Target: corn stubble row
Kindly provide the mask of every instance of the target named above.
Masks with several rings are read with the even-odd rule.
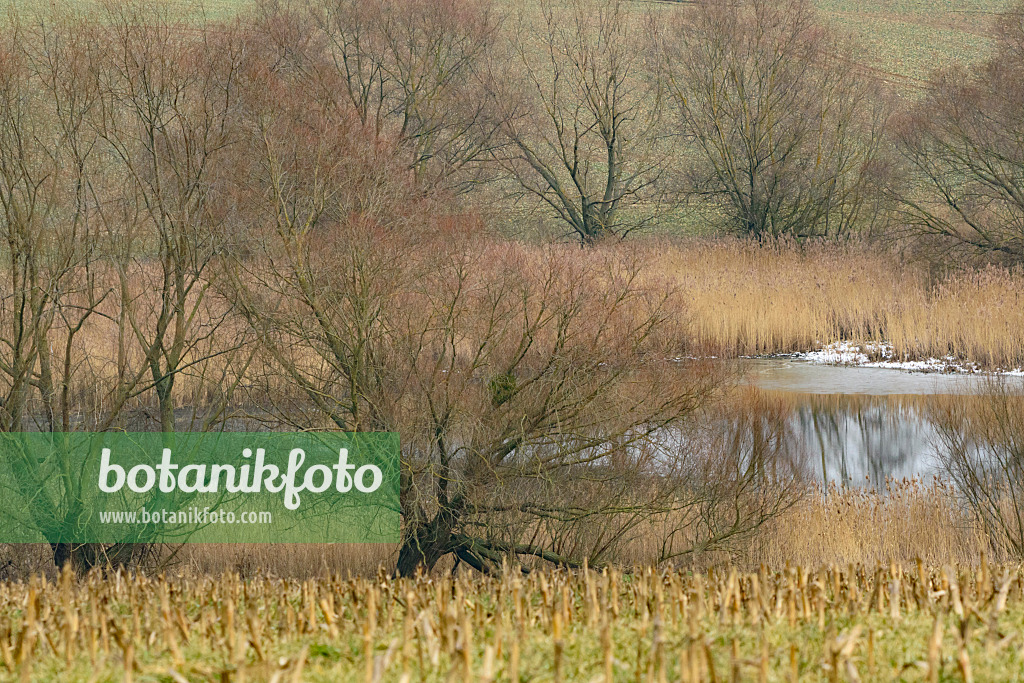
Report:
[[[1024,568],[987,565],[974,569],[915,566],[766,570],[748,574],[728,569],[695,574],[647,570],[509,573],[499,578],[465,574],[405,579],[376,578],[292,580],[265,578],[244,580],[233,574],[193,579],[94,573],[81,579],[66,571],[55,581],[39,576],[27,582],[0,583],[0,648],[5,680],[144,680],[297,681],[308,680],[491,681],[626,681],[983,680],[994,671],[1021,671],[1024,654]],[[983,661],[982,677],[974,674],[977,660]]]

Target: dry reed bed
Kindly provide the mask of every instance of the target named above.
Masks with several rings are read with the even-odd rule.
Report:
[[[805,566],[842,565],[910,564],[919,558],[932,565],[948,562],[974,567],[984,554],[1002,563],[1011,558],[993,546],[978,519],[965,509],[951,487],[936,481],[893,480],[882,491],[851,487],[810,487],[802,499],[762,527],[723,550],[685,557],[688,568],[707,568],[730,563],[742,570],[755,570],[759,565],[782,566],[788,563]],[[282,544],[190,544],[166,547],[157,569],[194,578],[232,572],[246,578],[270,575],[298,579],[321,579],[333,575],[371,577],[383,568],[393,568],[397,555],[397,545]],[[33,573],[46,572],[52,581],[56,576],[48,546],[8,546],[0,552],[0,565],[6,565],[5,577],[26,579]],[[645,566],[656,559],[663,543],[662,528],[654,522],[641,526],[613,559],[618,566]],[[438,565],[435,576],[450,572],[453,563],[448,557]]]
[[[791,563],[806,566],[819,566],[831,563],[868,565],[912,562],[918,558],[931,563],[955,562],[966,566],[976,564],[981,556],[986,554],[1000,561],[1010,561],[1010,556],[992,543],[979,519],[964,506],[951,486],[935,480],[889,480],[881,490],[870,488],[810,485],[802,497],[779,515],[723,549],[684,556],[688,566],[704,568],[730,563],[744,569],[754,569],[760,565],[781,566]],[[663,540],[659,527],[650,524],[642,526],[616,559],[619,564],[647,565],[656,559]]]
[[[899,358],[953,357],[976,362],[988,368],[1017,368],[1024,364],[1024,273],[996,268],[952,273],[933,286],[924,269],[895,255],[864,244],[811,243],[802,247],[791,243],[763,244],[737,240],[705,240],[684,242],[651,242],[644,246],[652,271],[681,290],[694,337],[706,350],[727,355],[746,355],[806,351],[840,340],[890,342]]]
[[[752,561],[777,566],[787,563],[815,566],[828,563],[873,565],[897,562],[907,563],[917,558],[933,563],[952,561],[966,565],[974,564],[986,553],[993,554],[991,543],[978,519],[963,507],[952,487],[939,481],[905,480],[889,480],[882,490],[831,486],[816,489],[783,515],[772,522],[754,538],[747,553]]]
[[[810,485],[802,499],[763,526],[725,549],[685,556],[686,567],[705,568],[730,564],[745,570],[754,570],[759,566],[858,564],[865,566],[913,563],[917,557],[930,564],[950,562],[973,567],[984,554],[1003,563],[1011,558],[993,547],[979,520],[962,505],[953,488],[936,480],[890,480],[883,489]],[[332,575],[372,576],[383,568],[393,568],[398,546],[381,544],[368,546],[320,544],[272,545],[189,544],[170,550],[165,567],[170,571],[194,577],[232,572],[248,578],[267,574],[295,578],[321,578]],[[656,560],[662,547],[664,530],[656,521],[641,525],[612,560],[619,566],[647,566]],[[451,570],[453,562],[446,557],[434,572],[438,576]]]
[[[498,578],[467,575],[406,579],[241,580],[235,573],[193,580],[93,574],[82,579],[65,572],[56,582],[0,583],[0,660],[7,676],[21,680],[422,681],[609,681],[617,680],[678,681],[1006,680],[1021,668],[1024,640],[1024,567],[982,565],[975,571],[918,564],[909,565],[766,569],[748,573],[731,568],[696,574],[642,570],[629,574],[607,571],[507,573]]]

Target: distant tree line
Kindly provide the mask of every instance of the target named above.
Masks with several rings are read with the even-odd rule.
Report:
[[[933,243],[1015,260],[1024,255],[1022,187],[1022,9],[1009,10],[997,23],[995,55],[984,62],[937,73],[922,92],[902,93],[879,79],[857,47],[822,24],[808,0],[691,3],[650,8],[625,0],[542,0],[536,8],[501,12],[485,0],[334,0],[262,4],[257,21],[282,61],[324,100],[346,105],[375,134],[392,140],[420,187],[449,191],[470,201],[477,191],[509,210],[519,201],[537,201],[564,230],[585,245],[649,227],[682,210],[721,231],[753,237],[930,236]]]

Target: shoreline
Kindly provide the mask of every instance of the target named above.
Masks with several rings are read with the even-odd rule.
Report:
[[[827,366],[875,368],[926,374],[961,375],[982,375],[1012,377],[1024,377],[1024,368],[1007,369],[999,368],[989,370],[972,361],[949,356],[942,358],[931,357],[921,360],[896,360],[892,345],[886,342],[873,342],[859,343],[848,341],[841,341],[824,345],[819,350],[784,353],[777,353],[740,357],[751,359],[786,359]]]

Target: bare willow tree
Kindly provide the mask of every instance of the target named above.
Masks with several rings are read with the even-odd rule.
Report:
[[[706,401],[714,383],[708,374],[665,367],[671,345],[669,296],[644,286],[640,265],[610,253],[583,255],[548,252],[525,258],[509,246],[491,251],[468,243],[433,267],[437,275],[420,285],[428,315],[411,320],[416,345],[402,345],[411,373],[411,398],[427,407],[405,430],[414,449],[407,455],[408,483],[403,504],[407,526],[397,570],[409,574],[419,565],[430,567],[447,552],[484,571],[498,568],[502,555],[531,555],[562,564],[603,560],[601,549],[618,541],[644,515],[675,500],[670,478],[678,451],[660,460],[659,440]],[[559,553],[565,530],[589,517],[602,545],[576,544],[572,553]]]
[[[926,95],[897,130],[897,145],[917,181],[899,194],[904,222],[914,233],[936,236],[952,247],[960,247],[1018,262],[1024,257],[1024,6],[1020,5],[999,19],[996,56],[976,68],[956,67],[933,77]]]
[[[716,391],[716,372],[671,365],[681,333],[675,321],[674,295],[650,285],[637,258],[613,250],[541,249],[498,243],[478,233],[473,217],[446,212],[393,170],[397,161],[355,117],[338,127],[333,112],[302,96],[301,84],[286,71],[256,70],[247,100],[248,144],[236,167],[247,170],[242,214],[246,249],[224,263],[224,282],[261,343],[266,372],[251,398],[281,423],[310,428],[396,431],[402,435],[401,510],[404,530],[396,571],[406,575],[452,555],[486,572],[498,569],[504,558],[533,557],[560,564],[603,560],[652,515],[692,508],[696,450],[670,436]],[[738,479],[719,472],[716,505],[736,508]],[[694,542],[717,543],[729,538],[717,524]],[[767,517],[751,513],[736,522],[747,531]]]
[[[0,289],[0,342],[6,347],[0,366],[0,432],[41,431],[52,433],[54,445],[75,440],[69,433],[156,426],[173,432],[181,376],[191,374],[189,404],[204,430],[218,424],[242,371],[230,360],[244,329],[237,330],[225,345],[226,304],[210,299],[206,270],[216,252],[218,219],[209,199],[221,191],[213,157],[223,148],[231,110],[232,44],[210,42],[231,37],[219,31],[183,32],[169,16],[121,5],[113,9],[101,27],[75,13],[55,9],[39,16],[10,16],[0,34],[0,204],[2,208],[3,284]],[[129,543],[71,545],[60,533],[85,514],[80,473],[68,459],[41,457],[5,464],[28,489],[3,501],[33,500],[26,522],[50,540],[55,562],[85,569],[98,563],[138,561],[150,548]],[[155,404],[159,411],[154,420],[134,419]]]
[[[261,6],[259,25],[282,61],[299,72],[306,83],[341,124],[353,110],[365,128],[380,139],[396,144],[418,186],[465,192],[474,186],[484,170],[480,163],[493,141],[494,124],[486,113],[480,67],[496,39],[501,19],[486,0],[310,0],[293,4],[266,2]]]
[[[14,14],[7,17],[0,39],[0,199],[4,285],[0,285],[0,392],[0,432],[67,431],[80,427],[83,402],[83,358],[79,346],[84,326],[101,316],[100,307],[109,292],[102,285],[100,230],[92,218],[89,178],[96,170],[95,139],[85,123],[99,96],[87,56],[96,35],[73,20],[29,22]],[[20,462],[15,458],[3,465],[19,471],[20,496],[4,495],[5,506],[19,500],[20,509],[5,509],[7,515],[28,515],[24,523],[41,531],[49,543],[58,566],[74,558],[73,549],[53,532],[79,513],[77,490],[80,485],[71,467],[51,471],[33,460]],[[66,496],[42,505],[43,476],[55,477]],[[39,502],[25,508],[25,500]]]
[[[45,132],[54,122],[42,113],[51,111],[34,76],[31,61],[23,48],[25,29],[15,19],[3,34],[3,62],[0,68],[0,205],[3,211],[1,233],[3,238],[4,286],[0,295],[0,339],[4,348],[0,369],[3,374],[3,395],[0,404],[0,430],[20,432],[24,428],[38,387],[43,383],[48,402],[54,398],[50,335],[65,304],[69,303],[77,268],[90,258],[77,220],[62,221],[62,203],[75,183],[74,164],[61,149],[68,140]],[[53,411],[47,417],[53,429]],[[78,149],[69,143],[66,148]]]
[[[229,356],[239,345],[220,346],[225,338],[214,336],[228,318],[229,309],[210,295],[209,269],[221,245],[221,226],[232,195],[223,181],[225,153],[235,140],[235,88],[243,52],[239,31],[205,26],[186,32],[170,6],[148,8],[131,3],[107,6],[105,38],[96,57],[101,93],[93,123],[120,183],[104,203],[102,217],[111,237],[111,254],[118,278],[118,377],[135,377],[123,383],[123,391],[133,396],[152,390],[157,398],[159,430],[172,433],[176,426],[176,386],[181,378],[214,356]],[[200,418],[204,429],[216,424],[239,374],[223,372],[205,387],[222,386],[220,406]],[[224,357],[221,368],[232,367]],[[142,382],[139,368],[149,376]]]
[[[511,35],[511,69],[506,58],[492,67],[491,94],[504,145],[495,148],[495,158],[522,194],[540,199],[569,231],[586,245],[610,236],[622,236],[649,225],[662,209],[661,179],[666,159],[659,141],[660,92],[649,55],[647,17],[632,4],[621,0],[571,0],[566,7],[544,0],[539,15],[524,11]]]
[[[3,395],[0,399],[0,432],[42,431],[54,433],[107,425],[120,413],[125,401],[105,402],[95,381],[97,360],[82,351],[87,329],[105,317],[103,307],[111,291],[104,281],[104,235],[96,215],[96,190],[100,185],[96,135],[88,124],[100,98],[91,58],[98,36],[76,16],[50,16],[33,21],[12,14],[0,36],[4,60],[0,69],[0,204],[3,208],[4,287],[0,288],[0,339],[5,349],[0,366]],[[80,480],[73,468],[39,460],[13,458],[3,466],[15,469],[21,490],[4,496],[5,505],[20,505],[20,509],[5,509],[5,515],[26,515],[23,523],[40,531],[51,546],[55,563],[80,565],[93,552],[61,540],[59,530],[81,513]],[[44,479],[56,479],[61,495],[56,499],[46,500]],[[83,417],[84,406],[91,405],[88,417]]]
[[[884,216],[875,182],[884,182],[886,168],[879,161],[881,130],[888,116],[880,86],[842,56],[850,50],[816,23],[812,4],[804,0],[745,0],[734,4],[700,0],[689,17],[681,17],[661,34],[665,79],[677,117],[680,136],[693,142],[685,191],[708,203],[734,233],[759,237],[790,235],[801,237],[845,235],[860,226],[869,226]]]

